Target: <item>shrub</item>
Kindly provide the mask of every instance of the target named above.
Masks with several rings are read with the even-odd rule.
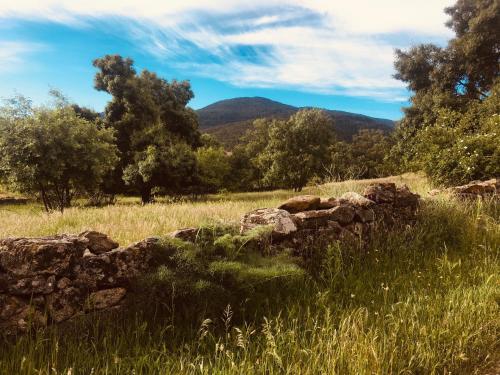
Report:
[[[80,193],[93,194],[105,177],[114,167],[118,159],[113,132],[108,129],[103,129],[77,115],[72,107],[66,105],[55,108],[31,108],[21,116],[12,116],[8,108],[4,108],[0,116],[0,174],[11,188],[25,194],[36,195],[41,199],[47,211],[57,209],[62,211],[71,204],[72,197]]]

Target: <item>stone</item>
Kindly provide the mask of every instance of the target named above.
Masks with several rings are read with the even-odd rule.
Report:
[[[395,196],[394,203],[396,207],[409,207],[407,206],[415,207],[418,205],[420,196],[417,194],[412,193],[406,185],[397,188]]]
[[[42,326],[52,322],[59,323],[84,313],[89,309],[100,310],[115,307],[125,298],[130,281],[144,273],[151,267],[154,250],[161,241],[157,238],[149,238],[124,248],[115,248],[116,243],[106,236],[96,232],[85,232],[80,235],[65,235],[37,238],[14,238],[0,240],[0,329],[10,335],[28,330],[31,321],[33,326]],[[92,253],[89,247],[93,250],[101,254]]]
[[[300,212],[292,215],[300,227],[305,228],[315,228],[324,227],[328,225],[328,221],[335,221],[341,224],[347,224],[353,221],[355,215],[355,211],[352,207],[345,205],[341,205],[330,209],[324,210],[316,210]]]
[[[26,332],[30,326],[34,328],[38,327],[42,327],[46,325],[47,321],[43,308],[44,301],[42,297],[37,297],[26,299],[17,296],[1,295],[0,293],[0,330],[3,334],[12,335],[21,332]]]
[[[285,210],[291,213],[295,213],[303,211],[312,210],[319,208],[321,201],[320,197],[312,195],[302,195],[300,196],[292,197],[277,208],[280,209]]]
[[[372,206],[376,203],[375,202],[355,192],[345,192],[339,199],[339,201],[343,204],[350,204],[354,206],[361,207],[368,207]]]
[[[36,238],[10,238],[0,240],[0,269],[7,273],[19,278],[25,278],[40,275],[59,275],[69,271],[73,264],[77,263],[79,258],[81,258],[88,244],[88,239],[76,236],[63,235],[59,236]]]
[[[272,235],[280,237],[287,236],[297,231],[297,226],[292,215],[288,211],[274,208],[266,208],[264,209],[258,209],[245,214],[241,220],[240,233],[244,233],[256,227],[269,225],[272,226]]]
[[[48,276],[41,275],[37,275],[32,277],[20,279],[11,284],[8,288],[8,292],[13,295],[25,295],[29,296],[35,294],[48,294],[53,292],[55,288],[56,284],[54,275]]]
[[[57,288],[60,289],[65,289],[71,286],[72,285],[72,281],[69,279],[65,277],[62,277],[57,283]]]
[[[92,309],[98,310],[107,309],[113,307],[119,304],[125,296],[126,292],[125,288],[113,288],[111,289],[101,290],[91,293],[86,303],[87,309]]]
[[[330,213],[329,219],[333,221],[336,221],[343,225],[349,224],[350,223],[354,220],[355,214],[355,209],[350,206],[346,205],[342,205],[333,208],[327,211]]]
[[[330,210],[315,210],[311,211],[306,211],[293,214],[295,220],[301,228],[314,228],[323,227],[327,226],[328,221],[331,217],[331,213]]]
[[[79,290],[75,288],[67,288],[62,291],[57,292],[46,296],[45,304],[50,317],[55,323],[59,323],[69,319],[77,315],[81,309],[81,299]]]
[[[355,220],[360,222],[362,223],[373,222],[375,219],[375,213],[372,209],[368,208],[356,208],[355,213]]]
[[[319,210],[328,209],[338,206],[340,203],[336,198],[332,198],[324,199],[326,198],[321,198],[320,203],[318,207]]]
[[[85,231],[78,236],[85,238],[89,240],[88,249],[94,254],[98,255],[112,250],[118,248],[119,244],[111,239],[105,234],[95,231]]]
[[[463,197],[476,197],[481,196],[481,197],[490,195],[493,196],[498,196],[500,193],[500,180],[495,178],[485,181],[473,181],[468,184],[460,186],[450,188],[449,190],[452,194]]]
[[[199,228],[191,227],[189,228],[184,228],[177,230],[173,232],[169,235],[171,238],[176,238],[184,241],[191,242],[195,242],[200,230]]]
[[[363,196],[373,201],[378,204],[379,203],[393,203],[396,195],[396,185],[393,183],[375,183],[368,186],[364,191]]]

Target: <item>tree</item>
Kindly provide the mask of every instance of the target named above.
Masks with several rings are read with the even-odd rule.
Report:
[[[91,193],[96,189],[116,163],[118,158],[112,129],[99,129],[92,123],[78,116],[70,106],[62,106],[55,108],[28,108],[26,100],[10,100],[10,104],[3,108],[0,115],[0,174],[8,185],[25,194],[37,195],[42,201],[47,211],[57,209],[62,212],[64,208],[70,206],[72,198],[79,193]]]
[[[329,177],[338,180],[385,177],[392,172],[391,164],[386,160],[392,145],[392,138],[383,131],[375,129],[360,129],[353,137],[352,142],[349,143],[344,141],[335,142],[330,149],[330,162],[328,170]]]
[[[196,157],[200,182],[203,192],[216,193],[224,187],[228,186],[227,182],[231,169],[229,158],[222,147],[214,147],[210,146],[208,147],[202,147],[197,149],[196,153]]]
[[[473,180],[483,180],[493,177],[500,176],[500,115],[500,83],[492,88],[490,96],[483,101],[474,101],[469,103],[465,112],[457,111],[445,108],[439,110],[435,124],[424,129],[416,135],[416,154],[419,165],[436,184],[445,185],[461,185]]]
[[[435,152],[443,157],[452,157],[456,154],[443,154],[437,140],[448,137],[452,128],[458,138],[455,122],[445,121],[444,116],[467,116],[472,123],[478,123],[467,115],[471,108],[491,97],[500,72],[500,3],[496,0],[458,0],[455,5],[444,10],[451,17],[446,25],[454,30],[455,36],[444,49],[430,44],[415,46],[407,51],[396,50],[395,68],[397,72],[395,77],[407,83],[409,88],[414,94],[411,99],[411,106],[404,109],[405,115],[396,130],[397,144],[392,148],[391,158],[398,161],[408,169],[425,169],[436,178],[435,182],[448,184],[463,179],[455,177],[446,178],[443,174],[445,170],[456,170],[445,162],[430,157],[423,152]],[[433,129],[447,125],[447,137],[442,130]],[[485,129],[481,126],[475,126],[479,135]],[[431,164],[441,171],[437,173],[431,172]],[[436,137],[436,142],[428,136],[432,132]],[[422,148],[421,142],[428,143]]]
[[[134,152],[135,160],[123,170],[123,179],[127,185],[138,187],[140,191],[142,203],[149,203],[152,199],[152,192],[154,188],[159,188],[163,193],[176,195],[190,192],[190,187],[197,184],[196,167],[196,160],[195,155],[190,146],[183,142],[175,142],[165,143],[160,146],[153,144],[140,151]]]
[[[306,109],[296,113],[287,121],[273,120],[269,129],[269,141],[262,154],[259,158],[261,165],[269,165],[264,174],[263,180],[268,185],[288,188],[292,188],[296,191],[300,191],[314,175],[322,172],[328,157],[328,148],[333,138],[331,118],[321,110],[315,109]]]
[[[116,129],[117,145],[122,157],[114,178],[116,191],[124,191],[123,180],[141,194],[143,203],[149,202],[152,196],[151,192],[154,187],[177,192],[177,187],[189,183],[188,179],[182,183],[173,178],[190,177],[182,171],[171,168],[185,168],[188,159],[194,160],[186,151],[186,147],[195,148],[200,145],[197,117],[194,111],[186,106],[194,96],[188,81],[175,81],[169,82],[146,70],[138,74],[133,67],[133,60],[116,55],[107,55],[94,61],[94,66],[99,69],[95,77],[95,89],[109,93],[113,97],[106,107],[104,120],[105,126]],[[158,156],[171,157],[174,148],[182,152],[181,156],[182,162],[178,163],[175,157],[171,162],[158,160]],[[176,147],[176,143],[183,144]],[[147,173],[141,173],[147,169]]]

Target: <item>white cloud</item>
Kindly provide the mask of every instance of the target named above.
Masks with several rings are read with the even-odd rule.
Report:
[[[0,41],[0,72],[11,72],[19,69],[26,64],[26,58],[29,54],[41,49],[41,45],[32,43],[28,43],[15,41]]]
[[[442,8],[451,5],[452,0],[348,0],[240,0],[170,0],[166,1],[148,0],[89,0],[85,1],[57,0],[0,0],[0,17],[42,19],[71,24],[79,24],[90,18],[123,17],[131,20],[130,34],[143,49],[156,56],[168,59],[170,63],[199,75],[208,76],[240,86],[286,87],[319,92],[374,96],[387,100],[400,100],[404,90],[401,83],[393,79],[393,48],[407,46],[411,34],[411,41],[445,40],[451,36],[450,32],[444,25],[446,18]],[[11,64],[21,51],[0,55],[0,66]],[[245,47],[253,52],[250,57],[240,53],[239,48]]]

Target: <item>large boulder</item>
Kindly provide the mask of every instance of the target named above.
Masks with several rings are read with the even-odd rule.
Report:
[[[247,232],[252,229],[259,226],[272,226],[272,235],[279,237],[288,236],[288,235],[297,231],[297,226],[292,215],[288,211],[274,208],[265,208],[263,209],[258,209],[245,214],[241,220],[240,232],[243,233]]]
[[[277,208],[293,213],[310,210],[314,210],[320,207],[321,201],[320,197],[312,195],[302,195],[300,196],[292,197]]]

